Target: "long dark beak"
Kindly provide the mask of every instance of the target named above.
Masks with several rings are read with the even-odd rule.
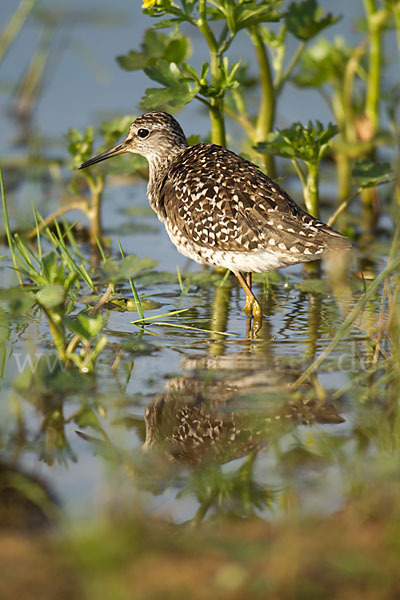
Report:
[[[124,141],[110,149],[94,157],[83,163],[79,166],[79,170],[90,166],[112,157],[128,152],[128,144],[125,139]]]

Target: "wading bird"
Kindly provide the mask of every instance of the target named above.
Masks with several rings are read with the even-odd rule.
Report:
[[[129,152],[144,156],[149,164],[148,198],[151,206],[165,226],[171,240],[182,254],[198,262],[228,268],[235,274],[246,294],[245,314],[254,316],[254,324],[261,322],[261,307],[251,288],[251,273],[256,272],[269,272],[295,263],[313,261],[331,252],[351,248],[349,241],[335,230],[310,215],[299,207],[283,189],[254,164],[221,146],[203,143],[189,146],[182,128],[173,116],[165,112],[150,112],[138,117],[132,124],[126,137],[121,143],[83,163],[81,169],[117,155]]]

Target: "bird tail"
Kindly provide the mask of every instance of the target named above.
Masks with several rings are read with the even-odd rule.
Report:
[[[322,234],[321,239],[323,236],[323,245],[325,246],[326,252],[351,250],[353,246],[352,245],[348,238],[344,236],[340,233],[331,227],[324,224],[319,230]]]

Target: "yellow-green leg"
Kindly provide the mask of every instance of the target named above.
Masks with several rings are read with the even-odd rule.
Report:
[[[246,282],[245,280],[240,272],[236,272],[235,274],[239,282],[244,290],[246,294],[246,303],[244,309],[246,315],[249,316],[253,315],[254,319],[257,323],[261,322],[262,314],[261,307],[257,299],[253,293],[251,288],[252,280],[251,273],[246,273]]]
[[[253,300],[251,296],[246,293],[246,302],[243,310],[244,310],[246,316],[252,316],[253,308]],[[250,273],[246,273],[246,280],[245,280],[247,285],[251,292],[252,282],[252,274]]]

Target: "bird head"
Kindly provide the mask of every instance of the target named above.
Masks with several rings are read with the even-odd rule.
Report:
[[[173,116],[165,112],[150,112],[139,116],[131,125],[127,136],[122,142],[102,153],[97,155],[80,165],[79,169],[85,168],[102,161],[115,156],[126,153],[131,153],[138,154],[147,158],[150,163],[156,161],[165,159],[179,152],[187,146],[187,142],[183,131],[179,124]]]

